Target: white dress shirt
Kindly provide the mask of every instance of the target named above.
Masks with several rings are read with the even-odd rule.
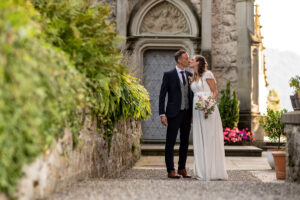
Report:
[[[185,69],[183,70],[179,69],[177,65],[176,68],[179,78],[182,84],[183,82],[181,72],[182,71],[184,72],[184,76],[187,84],[187,79],[185,71]]]

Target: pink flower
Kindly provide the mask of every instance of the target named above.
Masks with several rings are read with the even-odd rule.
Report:
[[[235,137],[235,133],[232,133],[232,132],[227,135],[230,137]]]
[[[255,141],[254,137],[254,133],[249,131],[246,131],[249,129],[244,129],[240,130],[236,127],[235,127],[232,129],[226,127],[224,131],[223,132],[224,141],[230,142],[234,143],[240,141],[238,142],[251,141],[251,142]]]

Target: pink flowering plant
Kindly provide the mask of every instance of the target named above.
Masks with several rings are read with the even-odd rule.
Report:
[[[199,98],[197,102],[196,101],[195,109],[202,111],[204,111],[205,115],[205,118],[208,118],[208,115],[214,112],[216,104],[216,100],[211,96],[199,96]]]
[[[248,128],[240,130],[236,127],[235,127],[232,129],[226,127],[223,133],[225,143],[229,144],[232,143],[238,143],[251,142],[255,141],[254,134],[254,133],[249,131]]]

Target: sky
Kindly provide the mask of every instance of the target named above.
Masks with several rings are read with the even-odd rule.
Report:
[[[261,15],[260,19],[262,26],[262,34],[264,38],[263,42],[265,47],[285,51],[291,51],[298,54],[300,57],[300,0],[256,0],[254,3],[259,5],[259,12]]]
[[[261,91],[260,108],[260,113],[266,113],[266,97],[270,89],[274,89],[278,92],[281,104],[281,108],[285,108],[289,111],[293,111],[290,101],[290,97],[293,93],[292,87],[291,89],[288,83],[290,78],[296,75],[300,75],[300,8],[300,0],[255,0],[255,4],[259,4],[259,14],[261,15],[260,20],[262,27],[261,31],[264,38],[263,43],[266,48],[264,52],[266,56],[266,64],[269,87],[264,89]],[[259,87],[264,87],[262,82]]]

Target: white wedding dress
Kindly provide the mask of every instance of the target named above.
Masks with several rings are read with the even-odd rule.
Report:
[[[195,161],[194,166],[194,171],[197,179],[206,181],[211,180],[224,180],[228,179],[228,177],[225,166],[225,157],[224,146],[223,131],[222,124],[218,108],[216,105],[215,111],[211,114],[209,114],[206,120],[204,116],[204,112],[195,109],[195,104],[199,96],[208,96],[212,95],[212,93],[206,79],[214,79],[212,72],[208,71],[203,74],[202,78],[197,82],[194,81],[191,85],[191,88],[194,94],[193,105],[193,136],[194,158]]]

